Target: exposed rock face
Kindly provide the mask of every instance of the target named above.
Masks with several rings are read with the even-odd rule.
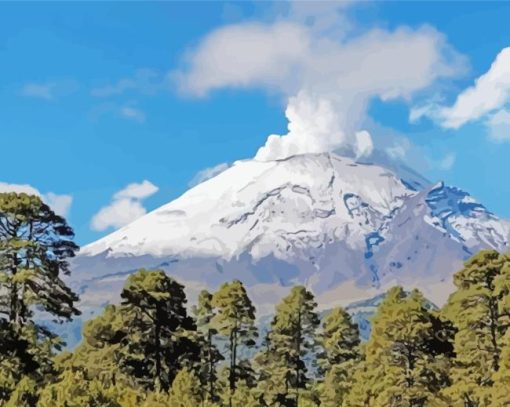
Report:
[[[82,309],[91,311],[109,302],[115,302],[127,275],[140,267],[163,269],[186,285],[191,302],[202,287],[213,288],[234,277],[244,281],[261,315],[271,312],[274,304],[294,284],[304,284],[313,290],[322,308],[370,298],[394,284],[420,288],[431,301],[441,305],[451,290],[451,276],[470,255],[483,247],[507,251],[510,234],[510,223],[495,216],[463,191],[443,184],[430,185],[422,178],[411,173],[404,175],[377,165],[363,164],[331,153],[299,155],[283,160],[264,162],[251,160],[238,162],[221,174],[193,188],[178,198],[104,238],[83,248],[73,264],[72,285],[82,296]]]

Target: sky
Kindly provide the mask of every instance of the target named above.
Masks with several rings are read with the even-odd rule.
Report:
[[[223,170],[238,159],[270,160],[307,152],[337,151],[368,162],[377,150],[416,169],[433,182],[442,180],[465,190],[499,216],[510,218],[510,184],[508,180],[510,148],[510,52],[506,47],[510,46],[510,2],[383,2],[208,2],[74,2],[0,3],[0,136],[2,155],[0,162],[0,191],[23,191],[38,194],[74,227],[78,244],[87,244],[184,193],[191,186]]]

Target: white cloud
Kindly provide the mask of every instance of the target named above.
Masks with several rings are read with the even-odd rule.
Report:
[[[445,128],[457,129],[470,122],[476,121],[485,118],[490,114],[497,110],[502,109],[506,104],[510,103],[510,47],[503,49],[498,55],[487,72],[476,79],[473,86],[466,89],[459,94],[452,106],[445,106],[434,103],[416,108],[411,113],[410,119],[415,120],[423,116],[428,116]]]
[[[189,188],[197,185],[220,174],[229,168],[229,163],[221,163],[212,167],[206,168],[198,172],[188,184]]]
[[[399,160],[403,160],[406,156],[407,152],[407,148],[404,145],[396,143],[392,145],[385,148],[385,151],[391,158]]]
[[[437,114],[438,106],[435,102],[428,102],[418,106],[414,106],[410,109],[409,118],[409,123],[416,123],[420,121],[424,117],[432,117]]]
[[[124,106],[119,109],[119,113],[121,117],[141,123],[145,122],[146,118],[146,117],[145,113],[141,110],[135,107],[129,106]]]
[[[51,101],[59,98],[59,97],[68,95],[74,92],[79,88],[79,84],[74,80],[68,79],[55,80],[57,81],[42,82],[38,83],[34,82],[27,83],[22,86],[20,92],[21,96],[36,98]]]
[[[135,101],[131,101],[127,103],[123,104],[108,101],[95,106],[90,111],[90,117],[94,120],[98,120],[104,116],[112,116],[130,121],[139,123],[143,123],[146,121],[147,117],[145,112],[137,106]]]
[[[320,10],[293,2],[291,12],[272,23],[243,23],[224,26],[210,33],[192,50],[186,55],[184,68],[172,74],[182,92],[200,97],[220,88],[237,88],[260,87],[282,95],[287,101],[286,115],[289,121],[288,133],[284,135],[270,135],[256,154],[257,159],[268,160],[306,152],[318,152],[340,149],[355,155],[359,152],[357,133],[363,130],[370,101],[376,98],[386,101],[398,99],[409,100],[417,92],[429,87],[438,79],[455,75],[463,66],[463,60],[447,43],[440,33],[429,27],[414,29],[402,27],[393,31],[371,30],[360,35],[345,36],[350,25],[339,7],[332,4]],[[372,148],[367,148],[363,153],[368,155]]]
[[[454,165],[456,160],[456,155],[453,153],[448,153],[437,163],[440,170],[447,171],[451,169]]]
[[[503,142],[510,141],[510,111],[505,109],[501,109],[496,112],[489,117],[486,122],[486,126],[488,127],[488,132],[489,136],[493,141],[498,142]]]
[[[160,189],[148,180],[144,180],[143,182],[139,183],[132,183],[123,189],[114,194],[114,199],[137,199],[141,200],[146,198],[152,195]]]
[[[133,76],[121,79],[114,83],[105,85],[105,86],[93,88],[91,91],[91,95],[97,97],[109,97],[121,95],[127,92],[138,92],[144,94],[151,95],[156,93],[160,90],[167,86],[165,78],[158,72],[150,69],[140,69],[135,72]]]
[[[58,195],[50,192],[43,195],[43,200],[52,208],[54,212],[60,215],[65,217],[69,212],[73,200],[72,196],[68,195]]]
[[[41,196],[41,193],[35,188],[27,184],[12,184],[1,182],[0,183],[0,193],[10,192],[23,193],[34,195]]]
[[[224,87],[245,87],[257,85],[280,87],[288,85],[293,69],[297,69],[304,57],[308,54],[309,40],[306,30],[302,26],[286,22],[280,22],[273,25],[266,25],[254,23],[231,25],[218,29],[205,38],[196,50],[188,55],[189,70],[175,73],[182,91],[198,96],[203,96],[212,90]]]
[[[142,205],[141,201],[157,192],[160,189],[149,181],[145,180],[141,183],[133,183],[114,194],[112,201],[110,204],[100,209],[93,217],[91,223],[91,229],[98,231],[103,231],[110,228],[119,228],[128,224],[146,214],[146,210]]]
[[[38,196],[57,214],[61,216],[66,217],[69,213],[72,203],[73,199],[71,195],[59,195],[51,192],[43,194],[37,189],[27,184],[12,184],[0,182],[0,193],[5,192],[9,192],[24,193]]]
[[[367,157],[371,155],[374,147],[372,139],[370,133],[364,130],[356,133],[355,136],[356,140],[355,149],[356,158],[358,159],[363,157]]]
[[[55,84],[51,83],[43,84],[32,83],[28,83],[23,86],[20,93],[24,96],[38,98],[48,100],[54,99],[53,91],[54,91]]]
[[[94,215],[91,225],[92,229],[96,231],[103,231],[111,227],[116,229],[128,224],[146,214],[146,210],[138,200],[123,199],[119,200],[115,200],[109,205],[100,209],[99,212]]]
[[[427,159],[429,168],[432,169],[443,171],[448,171],[452,169],[456,161],[456,154],[451,152],[447,153],[442,157],[438,159],[429,158]]]

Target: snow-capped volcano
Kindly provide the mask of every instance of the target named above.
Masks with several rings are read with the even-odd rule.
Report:
[[[441,184],[429,185],[424,179],[410,172],[402,174],[377,165],[359,163],[332,153],[300,155],[281,160],[263,162],[252,160],[240,161],[219,175],[191,189],[177,199],[151,212],[127,226],[83,248],[73,265],[72,285],[81,293],[83,306],[95,307],[116,300],[126,276],[138,268],[162,268],[187,286],[192,300],[198,288],[207,287],[214,289],[223,282],[236,278],[244,281],[260,311],[267,313],[292,284],[305,284],[314,291],[322,307],[368,298],[395,284],[421,288],[432,301],[442,302],[451,289],[451,276],[468,256],[480,249],[489,247],[506,252],[510,237],[510,222],[499,219],[461,190]]]

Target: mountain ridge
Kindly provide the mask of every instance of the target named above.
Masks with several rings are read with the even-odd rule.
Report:
[[[359,162],[333,153],[296,155],[283,160],[267,161],[244,160],[238,162],[222,173],[192,188],[175,200],[149,213],[127,226],[85,247],[73,263],[72,285],[80,292],[83,305],[92,309],[116,299],[126,276],[139,267],[161,268],[186,285],[191,299],[203,288],[213,289],[226,280],[238,278],[245,283],[257,306],[264,312],[269,312],[274,304],[294,284],[305,284],[316,293],[319,305],[324,308],[373,297],[394,284],[421,288],[434,303],[442,304],[451,290],[451,276],[467,257],[481,248],[507,250],[510,234],[510,224],[494,215],[465,192],[442,183],[425,184],[425,178],[406,170],[405,175],[376,164]]]

